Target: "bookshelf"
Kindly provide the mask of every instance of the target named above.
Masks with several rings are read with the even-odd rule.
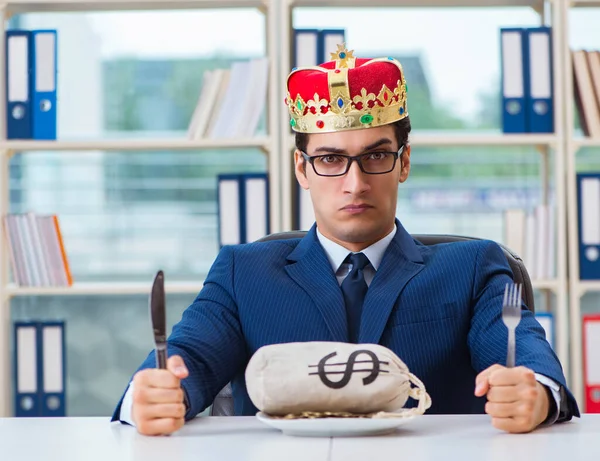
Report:
[[[174,0],[170,1],[164,0],[101,0],[97,1],[85,0],[12,0],[6,2],[8,14],[15,14],[31,12],[65,12],[88,11],[114,11],[137,10],[164,10],[210,8],[264,8],[268,6],[269,0]]]
[[[562,16],[564,34],[562,54],[566,59],[564,70],[564,93],[566,97],[565,112],[566,133],[565,138],[566,174],[568,224],[568,254],[570,329],[570,358],[572,389],[575,396],[580,405],[584,406],[583,353],[582,320],[581,301],[585,294],[591,292],[600,292],[600,280],[580,280],[579,267],[579,246],[578,235],[579,231],[578,218],[577,174],[578,154],[584,148],[600,148],[600,139],[585,137],[575,133],[575,94],[572,62],[570,58],[571,49],[570,44],[570,29],[569,20],[573,10],[579,8],[600,8],[600,1],[594,0],[579,0],[573,1],[561,0]],[[591,48],[600,49],[600,43],[590,44]]]
[[[411,146],[442,147],[450,146],[463,147],[515,146],[531,146],[541,148],[554,148],[559,145],[560,139],[555,135],[533,134],[516,134],[504,135],[500,133],[457,133],[441,131],[422,131],[417,130],[410,133]],[[294,147],[294,136],[292,133],[287,140],[287,144],[292,150]]]
[[[375,0],[371,1],[367,0],[329,0],[326,2],[319,0],[290,0],[295,6],[310,7],[325,6],[324,3],[329,7],[384,7],[388,6],[407,7],[482,7],[515,6],[528,6],[537,8],[541,8],[543,4],[543,0],[455,0],[451,1],[441,0]]]
[[[555,110],[555,134],[543,134],[461,133],[438,131],[431,132],[421,131],[414,125],[410,138],[412,147],[425,146],[431,147],[464,146],[480,147],[493,146],[533,146],[540,152],[542,195],[542,204],[548,205],[550,181],[555,184],[556,277],[551,280],[536,280],[532,282],[535,289],[540,291],[547,300],[552,292],[556,297],[555,321],[556,339],[555,348],[568,376],[569,365],[568,284],[566,265],[566,207],[564,171],[564,111]],[[441,0],[331,0],[324,2],[317,0],[288,0],[279,11],[279,34],[286,39],[281,39],[279,70],[281,78],[284,82],[292,63],[293,9],[299,7],[394,7],[398,8],[419,7],[512,7],[516,6],[531,7],[539,14],[540,23],[553,26],[553,63],[555,108],[563,106],[563,67],[562,26],[560,0],[549,1],[523,0],[491,0],[487,1],[455,0],[450,2]],[[289,152],[288,161],[282,162],[282,185],[283,201],[282,218],[284,225],[290,228],[293,219],[292,200],[293,163],[291,153],[294,149],[294,136],[289,134],[287,112],[281,114],[281,143],[284,152]]]
[[[467,134],[458,134],[439,132],[429,132],[417,130],[411,133],[411,145],[418,146],[460,146],[464,147],[471,146],[526,146],[549,147],[557,147],[559,140],[555,135],[531,134],[517,135],[504,135],[499,133],[483,134],[479,133]]]
[[[87,151],[130,151],[132,155],[141,150],[195,150],[224,149],[251,147],[262,149],[267,156],[270,179],[271,231],[291,230],[292,216],[292,162],[293,138],[290,134],[287,111],[283,103],[285,81],[291,67],[292,10],[297,7],[419,7],[442,8],[469,7],[510,7],[519,6],[533,8],[544,22],[553,26],[555,121],[555,134],[504,135],[498,132],[461,133],[436,131],[420,131],[415,126],[411,138],[411,145],[436,147],[455,146],[477,147],[496,146],[531,146],[539,150],[542,176],[543,199],[547,205],[549,184],[553,181],[555,188],[556,242],[556,278],[535,280],[532,285],[546,296],[556,295],[556,323],[557,353],[580,402],[581,390],[581,351],[573,346],[569,352],[569,317],[571,321],[572,347],[580,336],[580,325],[572,319],[580,319],[580,312],[567,308],[586,290],[600,290],[600,282],[574,284],[572,267],[576,267],[577,243],[567,239],[567,199],[569,206],[569,233],[573,236],[573,200],[574,164],[570,166],[571,153],[582,147],[600,146],[600,141],[574,137],[569,128],[573,115],[565,101],[572,101],[571,83],[568,68],[565,16],[570,8],[566,0],[255,0],[15,0],[2,3],[0,9],[5,20],[14,14],[30,12],[106,11],[221,8],[257,8],[266,15],[267,55],[270,59],[268,99],[268,136],[248,139],[210,139],[195,141],[184,139],[117,139],[34,141],[6,141],[4,112],[0,112],[0,216],[8,213],[8,168],[10,155],[26,155],[31,151],[81,151],[82,156]],[[17,287],[8,283],[8,258],[3,251],[0,263],[0,345],[10,345],[10,299],[27,296],[55,296],[148,294],[150,282],[76,283],[71,287]],[[12,400],[12,380],[10,347],[3,347],[0,356],[0,417],[11,414]],[[198,293],[202,281],[186,282],[173,281],[166,284],[167,293]],[[580,1],[571,2],[571,7],[600,6],[600,1]],[[0,63],[4,64],[4,21],[0,29]],[[0,73],[0,103],[5,103],[4,85],[5,71]],[[570,278],[567,277],[567,242],[569,251]],[[3,229],[0,229],[0,240],[4,241]],[[569,294],[568,286],[574,287]]]
[[[93,295],[126,295],[134,294],[145,295],[150,292],[152,283],[148,282],[91,282],[87,283],[83,282],[75,282],[71,287],[20,287],[13,284],[9,284],[6,289],[6,294],[9,298],[20,296],[70,296]],[[165,282],[165,290],[167,294],[197,294],[200,290],[203,284],[203,279],[198,281],[180,282]]]
[[[196,140],[182,139],[123,139],[113,140],[109,139],[77,141],[73,140],[42,141],[14,140],[0,141],[0,151],[14,153],[32,151],[101,151],[180,150],[228,149],[254,147],[259,148],[266,152],[270,152],[270,137],[256,137],[255,138],[209,139]]]
[[[267,116],[267,135],[248,138],[191,140],[166,138],[148,139],[83,139],[48,141],[6,140],[5,111],[0,111],[0,217],[9,212],[9,158],[14,155],[26,155],[30,152],[75,151],[84,155],[88,152],[106,152],[127,151],[134,155],[136,151],[163,150],[197,150],[201,156],[203,150],[218,149],[259,148],[267,155],[271,207],[270,224],[273,232],[281,231],[280,214],[279,172],[278,137],[273,135],[278,130],[280,103],[278,84],[270,84],[268,88],[265,109]],[[4,67],[5,57],[5,38],[6,20],[15,14],[33,13],[151,10],[191,10],[215,8],[256,8],[265,15],[266,55],[270,62],[268,73],[270,82],[277,82],[276,51],[276,30],[274,1],[268,0],[28,0],[14,0],[0,3],[0,63]],[[19,287],[9,283],[9,259],[5,244],[4,226],[0,226],[0,238],[2,245],[0,256],[0,364],[0,417],[12,415],[12,376],[10,302],[14,297],[35,296],[58,296],[148,294],[152,284],[143,282],[75,283],[70,287]],[[202,279],[193,282],[175,281],[167,282],[165,287],[167,294],[197,294],[202,286]],[[5,80],[5,68],[0,73],[0,106],[6,107]]]

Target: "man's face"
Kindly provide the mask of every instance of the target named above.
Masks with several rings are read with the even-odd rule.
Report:
[[[318,228],[323,235],[353,251],[360,251],[383,237],[393,229],[397,200],[398,183],[406,181],[410,168],[410,147],[405,145],[402,160],[398,159],[392,172],[384,174],[364,174],[357,163],[353,161],[346,175],[334,177],[325,177],[317,175],[311,165],[307,163],[305,175],[303,168],[304,159],[299,151],[295,152],[295,174],[301,186],[310,191]],[[399,149],[393,126],[388,126],[331,133],[310,134],[306,150],[309,156],[332,154],[339,154],[353,156],[366,153],[395,152]]]

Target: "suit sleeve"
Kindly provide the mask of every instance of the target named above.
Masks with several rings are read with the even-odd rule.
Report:
[[[506,364],[507,338],[508,333],[502,319],[502,307],[505,285],[513,280],[513,275],[502,249],[494,242],[486,241],[481,244],[478,252],[473,276],[472,317],[468,340],[473,368],[479,373],[494,364]],[[516,330],[516,365],[526,367],[541,375],[545,376],[559,384],[564,392],[564,400],[558,421],[570,420],[574,416],[580,416],[575,398],[567,388],[563,371],[558,358],[546,339],[544,329],[537,321],[533,313],[523,303],[521,320]]]
[[[232,247],[223,247],[209,272],[202,289],[194,301],[184,312],[181,320],[174,326],[167,343],[168,355],[181,355],[189,371],[189,376],[181,382],[188,405],[185,420],[191,420],[210,405],[219,391],[231,380],[247,361],[245,343],[239,319],[234,288],[234,251]],[[137,371],[155,366],[155,354],[153,350]],[[122,397],[113,416],[113,421],[119,419]]]

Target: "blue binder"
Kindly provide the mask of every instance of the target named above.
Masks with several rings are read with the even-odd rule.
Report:
[[[57,417],[66,415],[66,395],[65,391],[66,373],[65,332],[65,322],[61,321],[50,321],[38,323],[40,339],[39,343],[42,347],[42,351],[40,363],[41,371],[40,375],[42,379],[39,388],[41,391],[41,416],[48,417]]]
[[[552,313],[548,312],[536,312],[535,317],[538,322],[544,329],[546,334],[546,338],[549,343],[554,350],[555,347],[555,342],[556,338],[554,322],[554,317]]]
[[[318,44],[318,63],[323,63],[331,60],[331,53],[337,51],[337,46],[345,43],[345,29],[325,29],[319,31]]]
[[[270,208],[268,176],[266,173],[247,173],[245,174],[224,174],[218,175],[217,199],[218,207],[218,223],[219,247],[252,242],[270,233]],[[260,218],[260,222],[255,220]],[[260,187],[251,187],[256,185]]]
[[[243,189],[240,185],[240,174],[222,174],[217,176],[217,223],[219,248],[228,245],[232,245],[244,243],[245,239],[245,219],[242,219],[242,205],[244,201]]]
[[[553,65],[552,50],[552,33],[550,27],[540,27],[526,29],[527,37],[526,41],[528,47],[526,72],[529,88],[526,93],[528,97],[526,102],[527,124],[531,133],[554,133]]]
[[[579,264],[579,275],[581,280],[596,280],[600,279],[600,173],[579,173],[577,176],[578,230]]]
[[[45,140],[55,140],[57,131],[57,30],[36,30],[32,32],[30,43],[31,47],[32,66],[31,79],[31,92],[33,100],[32,111],[32,135],[34,139]]]
[[[66,377],[65,324],[62,320],[49,322],[14,322],[14,332],[15,400],[15,417],[53,417],[66,416],[66,398],[65,389]]]
[[[301,225],[302,189],[294,176],[292,180],[293,181],[292,200],[293,207],[292,222],[292,229],[297,230],[302,230]],[[307,169],[309,166],[307,164]]]
[[[5,60],[6,80],[5,89],[7,98],[6,117],[6,125],[7,139],[32,139],[32,98],[30,84],[30,77],[32,68],[31,45],[31,32],[24,30],[8,30],[5,34]]]
[[[501,63],[502,111],[503,133],[524,133],[529,132],[526,113],[529,84],[529,77],[527,69],[529,47],[527,43],[527,32],[521,28],[501,28]]]
[[[320,31],[317,29],[294,29],[293,34],[293,43],[292,62],[293,67],[300,67],[315,66],[322,62],[320,60],[321,55],[319,51],[320,35]]]
[[[242,193],[240,220],[243,224],[242,227],[243,243],[250,243],[270,234],[270,211],[269,188],[268,174],[264,173],[247,173],[240,175],[240,189]]]
[[[309,230],[315,222],[314,210],[309,191],[304,190],[294,178],[293,208],[292,225],[294,230]],[[309,165],[307,168],[311,168]]]
[[[13,387],[14,391],[14,415],[17,417],[36,417],[41,414],[40,389],[39,385],[40,381],[39,358],[40,353],[39,330],[36,322],[15,322],[13,332],[14,332],[13,339],[14,345],[13,349],[14,381]]]

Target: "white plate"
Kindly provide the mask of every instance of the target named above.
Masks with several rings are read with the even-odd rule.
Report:
[[[256,416],[260,421],[270,426],[280,430],[287,435],[313,437],[350,437],[380,435],[392,432],[398,427],[405,424],[414,419],[414,416],[391,418],[381,418],[377,419],[365,418],[331,418],[309,419],[283,419],[273,418],[261,412],[257,412]]]

